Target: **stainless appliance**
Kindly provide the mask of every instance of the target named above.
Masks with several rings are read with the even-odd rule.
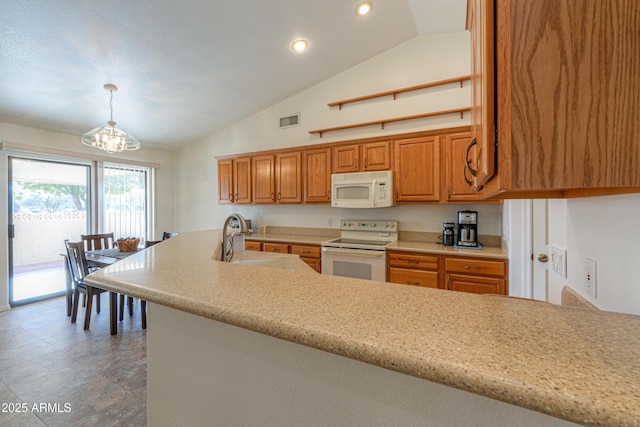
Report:
[[[444,222],[443,225],[443,245],[448,246],[454,246],[455,238],[454,239],[455,231],[454,233],[455,223],[451,222]]]
[[[398,239],[398,221],[364,220],[341,220],[340,226],[341,234],[340,238],[321,243],[321,270],[323,274],[366,279],[380,281],[386,281],[386,246]]]
[[[465,211],[458,211],[458,238],[457,245],[463,247],[478,247],[477,234],[477,226],[478,212],[476,211],[465,210]]]
[[[335,207],[350,208],[367,208],[388,207],[393,205],[393,175],[391,171],[381,171],[377,172],[362,172],[335,174],[331,174],[331,206]]]

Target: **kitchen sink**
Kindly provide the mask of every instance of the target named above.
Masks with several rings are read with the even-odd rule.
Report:
[[[232,261],[232,263],[242,265],[250,265],[264,267],[279,269],[288,270],[297,270],[297,268],[292,264],[284,258],[280,257],[275,258],[249,259]]]

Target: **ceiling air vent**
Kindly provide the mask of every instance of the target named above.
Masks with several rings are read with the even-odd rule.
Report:
[[[280,122],[279,127],[282,128],[290,127],[299,125],[300,121],[300,115],[301,114],[297,113],[296,114],[280,118]]]

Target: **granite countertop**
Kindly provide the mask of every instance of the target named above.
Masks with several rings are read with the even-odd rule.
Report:
[[[312,269],[293,271],[213,261],[220,237],[219,230],[181,234],[87,276],[87,283],[173,308],[474,393],[585,425],[639,425],[640,417],[640,317],[510,298],[471,294],[316,274]],[[249,251],[235,255],[250,258],[265,254]]]
[[[430,254],[481,257],[481,258],[508,259],[508,255],[501,247],[485,245],[482,250],[474,249],[460,249],[452,247],[446,247],[441,244],[429,241],[407,240],[402,239],[388,245],[385,249]],[[308,229],[305,233],[305,229],[283,228],[276,232],[266,231],[268,232],[254,233],[245,236],[245,240],[254,240],[278,242],[317,245],[329,240],[339,237],[339,230],[336,230],[336,235],[331,235],[330,231],[326,229]],[[423,235],[435,234],[433,233],[420,233]],[[289,235],[289,230],[296,230]],[[321,235],[313,235],[314,231]]]

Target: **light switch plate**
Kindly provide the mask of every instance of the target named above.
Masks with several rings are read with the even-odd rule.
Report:
[[[567,276],[567,250],[563,248],[559,247],[555,245],[551,245],[550,247],[551,265],[551,269],[565,279]]]

